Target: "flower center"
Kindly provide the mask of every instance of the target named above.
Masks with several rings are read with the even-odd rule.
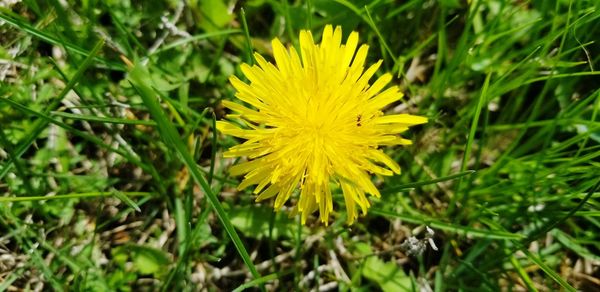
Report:
[[[334,138],[336,134],[335,125],[327,124],[320,120],[313,123],[309,123],[303,127],[303,133],[300,133],[308,140],[307,142],[311,141],[311,143],[316,143],[320,142],[327,143],[336,138]]]

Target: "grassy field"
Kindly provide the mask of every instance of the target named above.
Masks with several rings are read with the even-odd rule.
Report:
[[[333,1],[219,0],[161,1],[29,1],[0,1],[0,290],[170,291],[227,290],[401,291],[600,290],[600,72],[600,2],[593,0],[546,0]],[[272,61],[271,39],[277,37],[286,45],[298,47],[300,30],[309,29],[318,41],[326,24],[342,25],[345,41],[351,31],[359,31],[359,42],[370,45],[367,65],[384,60],[376,76],[390,72],[406,97],[385,109],[389,113],[409,113],[428,117],[429,123],[411,128],[404,136],[414,141],[412,146],[381,148],[401,166],[402,174],[388,177],[372,176],[382,198],[372,198],[370,211],[348,227],[342,192],[333,186],[334,210],[326,227],[314,213],[304,226],[289,206],[273,213],[273,199],[257,203],[251,189],[236,190],[241,180],[227,171],[237,160],[222,157],[224,151],[242,141],[215,131],[216,122],[230,114],[221,101],[234,99],[235,92],[228,80],[232,74],[244,79],[239,65],[252,62],[253,50]]]

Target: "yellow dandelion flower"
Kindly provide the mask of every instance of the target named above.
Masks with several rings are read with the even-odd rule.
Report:
[[[275,65],[269,62],[255,52],[256,65],[241,64],[241,70],[251,83],[245,83],[233,75],[229,80],[237,91],[236,97],[248,105],[223,100],[223,105],[237,114],[228,116],[239,120],[241,124],[224,121],[217,122],[217,127],[222,133],[244,139],[244,143],[232,147],[224,153],[224,157],[248,157],[246,161],[231,167],[231,175],[245,175],[237,189],[255,185],[256,202],[275,197],[274,208],[278,211],[299,188],[296,211],[301,213],[302,224],[312,212],[319,210],[321,221],[327,225],[329,214],[333,211],[332,188],[342,190],[345,201],[349,225],[358,217],[359,207],[364,215],[370,206],[367,194],[377,197],[381,195],[371,180],[370,174],[389,176],[400,173],[400,166],[378,147],[389,145],[408,145],[412,142],[397,136],[411,126],[428,122],[426,118],[407,114],[384,115],[382,109],[401,98],[402,94],[397,86],[385,87],[392,79],[392,74],[383,74],[370,86],[369,81],[381,65],[381,60],[364,70],[368,46],[363,44],[358,49],[358,33],[353,31],[342,45],[342,28],[327,25],[323,31],[321,43],[315,45],[311,31],[300,31],[300,55],[292,46],[287,50],[276,37],[272,42]]]

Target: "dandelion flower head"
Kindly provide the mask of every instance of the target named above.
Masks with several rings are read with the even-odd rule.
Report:
[[[371,174],[387,176],[400,173],[400,166],[381,150],[379,146],[408,145],[411,141],[398,136],[411,126],[427,122],[427,118],[406,114],[385,115],[382,110],[387,106],[401,99],[402,94],[397,86],[384,87],[393,79],[391,74],[382,74],[373,84],[368,83],[383,62],[381,60],[365,69],[368,45],[358,46],[358,33],[353,31],[342,45],[342,28],[328,25],[324,28],[320,45],[315,43],[310,31],[301,30],[299,40],[300,54],[292,46],[287,50],[277,37],[271,41],[275,64],[269,62],[255,52],[256,65],[241,64],[241,69],[249,84],[232,75],[230,82],[236,90],[236,96],[242,103],[223,100],[223,105],[235,113],[228,116],[231,121],[219,121],[216,126],[222,133],[244,139],[243,143],[232,147],[224,153],[224,157],[246,157],[247,160],[231,167],[231,175],[244,175],[238,189],[256,185],[253,192],[257,195],[256,202],[274,197],[274,207],[277,211],[292,197],[296,198],[296,211],[300,213],[303,225],[310,214],[318,210],[322,222],[327,224],[329,215],[333,210],[332,191],[342,190],[349,225],[357,218],[360,211],[365,215],[370,205],[367,195],[379,197],[380,193],[371,179]]]

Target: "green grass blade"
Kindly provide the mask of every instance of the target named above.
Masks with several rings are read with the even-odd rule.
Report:
[[[20,29],[41,40],[56,46],[64,47],[68,50],[72,52],[83,56],[87,58],[91,58],[96,61],[108,66],[108,68],[121,71],[125,71],[125,67],[120,63],[112,62],[96,56],[97,52],[94,53],[94,49],[88,52],[88,51],[74,44],[66,42],[52,35],[42,31],[27,23],[11,16],[3,12],[3,10],[0,10],[0,19],[11,25]]]
[[[156,120],[160,134],[165,143],[173,147],[182,161],[187,167],[194,180],[201,186],[214,209],[225,230],[233,242],[238,252],[254,278],[260,278],[260,276],[239,236],[228,217],[219,200],[206,181],[193,158],[180,138],[175,128],[162,109],[157,99],[153,89],[147,84],[145,80],[147,73],[144,68],[138,65],[130,71],[129,81],[135,86],[153,118]]]
[[[371,15],[367,6],[363,6],[368,20],[368,23],[372,28],[374,30],[380,41],[385,50],[390,56],[394,61],[395,65],[397,65],[398,59],[389,46],[385,40],[385,39],[381,33]],[[399,67],[398,70],[400,70]]]
[[[596,184],[591,188],[588,193],[578,204],[578,205],[573,208],[563,217],[558,220],[552,221],[545,225],[541,227],[536,231],[526,238],[522,243],[525,246],[532,242],[553,229],[560,224],[564,222],[569,218],[575,215],[576,211],[577,213],[595,193],[600,186],[600,180],[598,180]]]
[[[568,291],[578,291],[563,279],[558,273],[548,266],[537,256],[533,254],[526,248],[522,248],[521,250],[527,257],[530,260],[540,267],[548,276],[562,287]]]
[[[92,63],[94,58],[100,51],[104,44],[104,40],[100,40],[94,47],[78,69],[74,75],[57,97],[48,107],[43,114],[46,114],[58,107],[63,99],[72,88],[77,84],[84,73]],[[11,168],[15,159],[19,159],[33,143],[41,133],[50,123],[46,120],[38,120],[33,127],[28,136],[19,141],[18,146],[14,151],[15,157],[11,156],[9,160],[4,165],[4,166],[0,172],[0,179],[1,181]]]
[[[471,155],[472,147],[476,132],[477,132],[478,124],[480,116],[484,103],[487,99],[487,94],[492,73],[488,73],[484,82],[482,90],[478,100],[474,115],[472,121],[469,134],[465,148],[463,157],[461,165],[461,172],[465,171],[467,167],[468,161]],[[462,179],[459,179],[456,185],[455,195],[451,198],[447,212],[447,214],[452,214],[456,206],[457,201],[460,202],[467,199],[468,193],[466,192],[461,195],[461,190],[460,190]]]
[[[116,190],[112,192],[114,196],[137,212],[141,212],[141,210],[138,204],[133,201],[128,195],[122,192]]]
[[[45,122],[54,124],[65,129],[74,134],[111,152],[116,153],[122,156],[146,171],[147,171],[157,179],[158,175],[155,169],[151,166],[149,166],[143,163],[136,157],[130,153],[122,149],[111,147],[113,146],[107,144],[100,138],[80,130],[74,128],[43,113],[38,112],[16,102],[6,98],[0,98],[0,101],[11,105],[16,109],[23,112],[37,117]],[[10,158],[5,165],[6,173],[1,173],[4,174],[8,173]]]
[[[177,197],[175,200],[175,217],[177,229],[177,238],[179,246],[178,250],[179,256],[183,256],[187,248],[189,235],[188,234],[188,229],[189,224],[186,219],[185,208],[183,207],[183,203],[181,198]]]
[[[531,291],[538,291],[535,287],[534,283],[533,282],[515,256],[510,256],[510,261],[513,266],[525,284],[528,290]]]
[[[397,218],[414,224],[423,224],[435,229],[443,230],[461,235],[481,238],[496,239],[521,239],[525,237],[521,234],[502,231],[478,229],[444,222],[421,214],[419,217],[413,215],[403,214],[373,208],[368,212],[387,217]]]
[[[215,37],[231,35],[234,35],[242,33],[242,31],[237,29],[232,29],[228,30],[225,30],[195,35],[178,40],[163,46],[159,49],[151,53],[149,56],[155,55],[172,49],[186,44],[192,42],[200,40],[207,39]]]
[[[233,292],[240,292],[253,287],[256,287],[275,280],[286,274],[292,273],[289,271],[286,273],[275,273],[263,276],[243,284],[234,289]]]
[[[403,190],[410,189],[418,187],[437,183],[452,180],[475,173],[475,170],[468,170],[462,172],[430,180],[418,182],[410,183],[394,186],[389,187],[382,190],[382,193],[390,193],[397,192]]]
[[[89,115],[74,114],[70,113],[60,112],[52,112],[52,115],[75,120],[79,120],[91,122],[107,123],[114,124],[140,125],[151,126],[156,126],[156,123],[153,121],[141,120],[137,120],[118,118],[108,117],[104,117]]]
[[[590,71],[588,72],[578,72],[561,74],[557,74],[539,77],[533,78],[528,80],[523,84],[520,85],[524,85],[536,82],[557,79],[561,79],[575,77],[589,76],[593,76],[600,75],[600,71]]]
[[[244,9],[242,7],[240,12],[242,21],[244,36],[245,42],[246,62],[247,64],[252,65],[254,62],[252,41],[250,35],[246,18],[246,14]]]
[[[76,193],[60,195],[46,196],[38,196],[16,197],[0,197],[0,203],[15,202],[38,201],[58,200],[73,199],[91,198],[100,197],[110,197],[114,196],[120,199],[124,198],[144,196],[151,196],[154,194],[147,192],[118,192],[111,191],[107,192],[98,192]],[[131,207],[138,210],[139,210],[139,207]]]
[[[216,115],[215,117],[215,115],[213,111],[212,117],[212,121],[211,126],[212,126],[211,155],[211,160],[210,167],[208,175],[208,183],[211,184],[213,180],[216,162],[217,140]]]

